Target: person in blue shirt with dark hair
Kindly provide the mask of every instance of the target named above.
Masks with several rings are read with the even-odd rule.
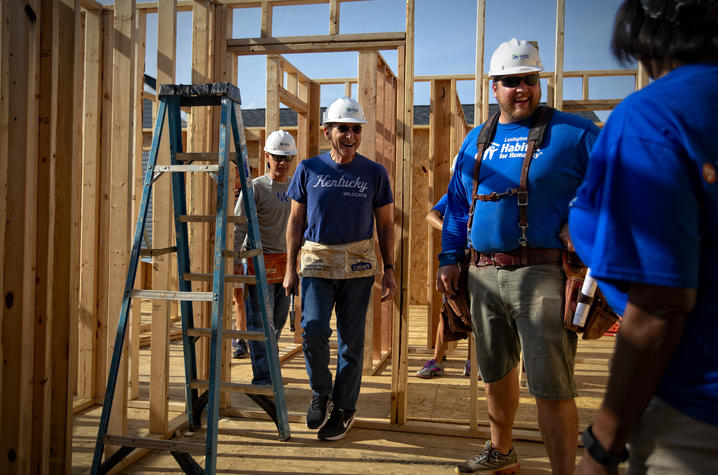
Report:
[[[492,89],[499,105],[500,115],[468,133],[460,150],[455,172],[449,184],[447,210],[444,219],[437,289],[452,296],[458,289],[459,267],[469,246],[471,259],[466,286],[477,353],[477,363],[485,385],[491,435],[481,452],[457,466],[458,472],[511,473],[519,470],[518,458],[512,446],[512,431],[519,400],[519,360],[523,351],[529,390],[536,403],[538,422],[553,472],[564,474],[573,472],[577,448],[578,417],[575,399],[577,393],[573,377],[577,339],[576,334],[563,327],[564,274],[561,266],[563,248],[571,249],[567,230],[568,206],[584,176],[590,151],[599,132],[599,128],[588,119],[538,106],[541,95],[539,72],[543,69],[536,47],[529,42],[513,39],[500,45],[491,57],[489,76],[493,78]],[[495,135],[482,145],[484,152],[479,155],[477,142],[484,127],[491,128],[496,123]],[[535,124],[545,124],[543,138],[538,144],[529,136]],[[474,218],[469,223],[471,206]]]
[[[576,251],[588,266],[611,307],[623,315],[604,399],[592,425],[581,435],[586,448],[578,468],[580,473],[616,473],[616,466],[628,457],[628,473],[716,473],[718,462],[718,284],[718,146],[716,142],[718,103],[714,90],[718,80],[718,0],[626,0],[617,10],[611,49],[620,60],[638,59],[655,81],[627,98],[613,110],[591,154],[588,172],[569,214],[570,231]]]

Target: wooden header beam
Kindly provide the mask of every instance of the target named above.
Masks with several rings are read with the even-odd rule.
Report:
[[[405,44],[406,36],[405,32],[394,32],[390,33],[350,34],[280,37],[228,39],[227,44],[227,51],[238,55],[259,54],[281,54],[327,52],[395,49]]]

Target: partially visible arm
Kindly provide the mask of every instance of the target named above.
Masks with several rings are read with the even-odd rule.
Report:
[[[672,354],[682,337],[686,319],[696,303],[696,290],[671,287],[664,287],[641,284],[631,284],[629,290],[629,300],[624,313],[611,366],[611,371],[604,399],[595,418],[593,432],[596,439],[608,452],[616,455],[620,453],[637,425],[645,409],[658,387]],[[585,452],[576,473],[609,473],[606,468],[596,462]]]
[[[237,251],[242,249],[248,228],[247,223],[238,223],[234,225],[234,250]],[[246,216],[244,209],[243,197],[244,195],[241,190],[235,206],[234,211],[235,216]],[[236,266],[242,263],[240,258],[236,258],[234,262]]]
[[[378,239],[381,254],[384,265],[394,265],[394,210],[393,203],[374,209]],[[389,269],[384,271],[382,279],[382,302],[392,299],[397,287],[394,269]]]
[[[440,231],[442,230],[443,220],[442,216],[436,209],[432,209],[426,214],[426,219],[430,226]]]
[[[297,258],[302,241],[302,237],[306,226],[306,204],[292,200],[291,205],[291,212],[288,220],[286,237],[287,251],[287,264],[283,286],[287,296],[291,293],[298,294],[299,280],[297,270]]]

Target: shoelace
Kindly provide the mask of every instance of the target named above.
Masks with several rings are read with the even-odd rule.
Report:
[[[314,409],[321,409],[322,405],[321,400],[323,399],[320,397],[313,397],[311,403],[311,408]]]

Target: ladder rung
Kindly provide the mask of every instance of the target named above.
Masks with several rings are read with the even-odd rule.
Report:
[[[253,394],[260,394],[269,396],[273,396],[273,390],[271,385],[257,385],[242,383],[220,382],[220,389],[224,391],[233,392],[239,392]],[[190,387],[194,389],[208,389],[209,385],[208,380],[195,380],[190,382]]]
[[[187,292],[173,291],[151,290],[138,290],[136,289],[131,291],[131,296],[134,298],[150,299],[165,300],[188,301],[213,301],[213,292]]]
[[[200,222],[213,223],[217,220],[215,215],[180,215],[180,222]],[[242,224],[247,222],[246,217],[242,216],[235,216],[227,216],[227,222],[229,223]]]
[[[203,443],[191,442],[182,442],[174,440],[170,440],[139,437],[134,437],[106,434],[104,440],[105,445],[111,445],[144,448],[155,450],[165,450],[175,452],[179,452],[199,454],[205,454],[207,446]]]
[[[154,172],[218,172],[219,165],[195,164],[191,164],[189,165],[156,165],[154,168]]]
[[[225,277],[225,282],[236,283],[242,283],[254,285],[256,284],[256,279],[254,275],[249,275],[227,274]],[[213,278],[213,274],[195,273],[185,273],[183,276],[184,280],[188,281],[211,282]]]
[[[223,329],[222,334],[224,339],[230,338],[235,339],[244,339],[258,341],[264,341],[264,333],[259,331],[246,331]],[[211,337],[211,328],[190,328],[186,330],[188,336],[199,337]]]
[[[235,251],[225,250],[223,253],[223,257],[228,258],[250,258],[254,256],[258,255],[262,252],[262,248],[258,248],[250,250],[242,251]]]
[[[140,256],[156,256],[174,253],[178,252],[176,246],[172,246],[164,248],[146,249],[140,249]]]
[[[199,161],[218,162],[219,153],[215,152],[186,152],[182,153],[175,153],[175,160],[180,161]],[[230,160],[236,160],[239,154],[233,153],[228,154]]]

